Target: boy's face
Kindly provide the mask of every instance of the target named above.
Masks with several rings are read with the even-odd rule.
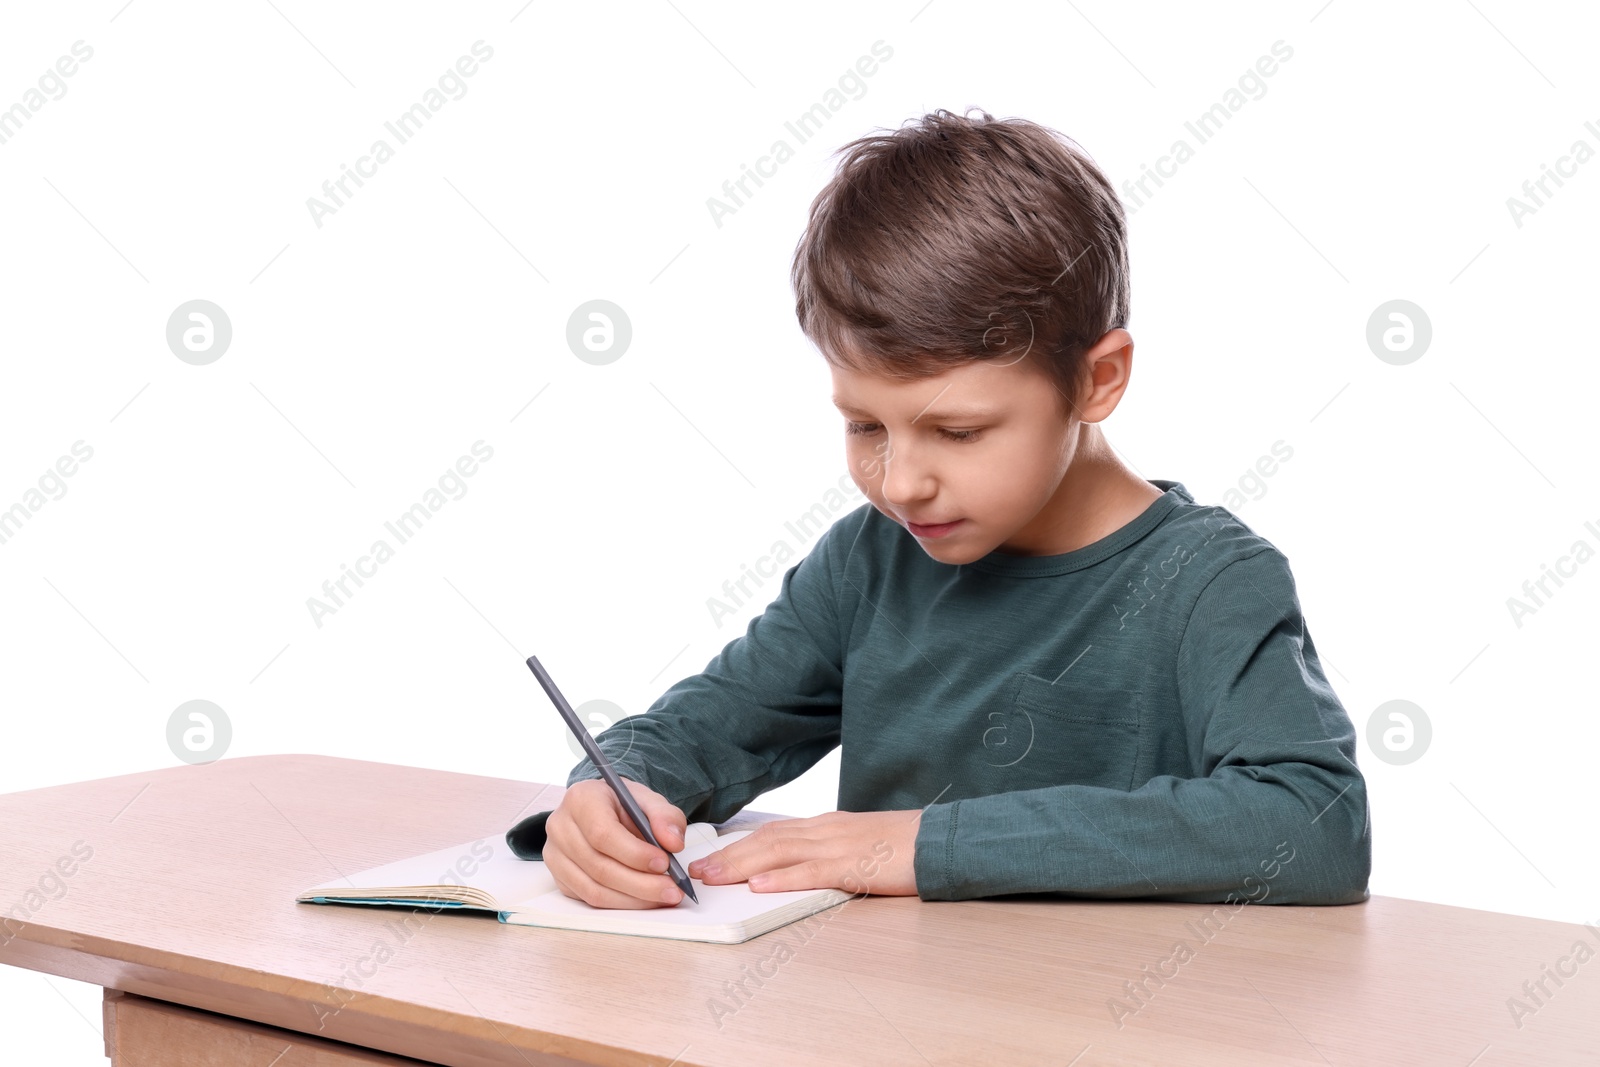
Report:
[[[929,378],[908,382],[854,371],[831,364],[834,402],[846,419],[846,453],[852,479],[879,511],[908,529],[931,557],[950,564],[970,563],[999,548],[1020,555],[1052,554],[1048,544],[1073,506],[1062,483],[1077,453],[1081,427],[1101,420],[1115,407],[1125,385],[1132,338],[1116,329],[1089,352],[1095,382],[1071,406],[1034,360],[968,363]],[[1109,376],[1100,364],[1107,353],[1119,374]],[[956,523],[945,532],[937,524]]]

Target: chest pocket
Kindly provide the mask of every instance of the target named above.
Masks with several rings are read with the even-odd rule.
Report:
[[[1067,784],[1081,784],[1130,791],[1133,787],[1140,746],[1142,696],[1137,690],[1058,683],[1021,671],[1016,677],[1009,721],[1002,724],[1003,734],[997,734],[993,725],[985,739],[986,762],[1011,779],[1010,789]]]

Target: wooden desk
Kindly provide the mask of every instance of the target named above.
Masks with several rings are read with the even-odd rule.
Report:
[[[857,898],[812,920],[806,940],[792,926],[736,947],[507,926],[486,917],[294,904],[294,894],[331,876],[504,831],[523,815],[555,804],[560,787],[316,756],[291,755],[234,759],[0,796],[0,916],[29,908],[29,921],[0,925],[0,962],[105,986],[108,1053],[119,1066],[243,1063],[291,1067],[424,1062],[453,1065],[1018,1064],[1086,1067],[1117,1064],[1445,1064],[1453,1067],[1600,1062],[1600,935],[1580,926],[1391,898],[1335,908],[1249,906],[1218,912],[1209,935],[1194,933],[1211,906],[1030,899],[960,902]],[[1544,976],[1540,965],[1571,972],[1517,1028],[1507,1001]],[[1119,1028],[1109,1004],[1152,970],[1171,974]],[[1598,958],[1569,956],[1580,941]],[[1173,963],[1175,941],[1193,954]]]

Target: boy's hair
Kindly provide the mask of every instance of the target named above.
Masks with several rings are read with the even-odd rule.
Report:
[[[791,276],[800,326],[831,364],[906,381],[927,377],[967,362],[1035,358],[1072,405],[1088,380],[1082,354],[1109,330],[1126,326],[1130,307],[1125,219],[1122,204],[1092,159],[1067,137],[1025,119],[959,116],[941,109],[894,130],[868,135],[841,147],[846,159],[811,205],[809,223],[797,246]]]

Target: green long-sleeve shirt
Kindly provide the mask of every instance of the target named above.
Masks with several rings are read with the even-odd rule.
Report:
[[[843,516],[785,573],[774,601],[697,674],[675,683],[644,713],[613,724],[597,739],[620,773],[661,793],[694,821],[724,822],[762,793],[789,782],[841,745],[839,810],[923,810],[913,861],[919,897],[945,901],[1033,891],[1079,897],[1340,904],[1366,900],[1371,859],[1366,787],[1356,764],[1355,729],[1321,669],[1285,556],[1223,507],[1197,505],[1181,482],[1154,480],[1165,493],[1124,528],[1064,555],[1023,557],[996,552],[962,566],[931,559],[910,533],[866,503]],[[599,775],[587,758],[572,771],[567,784]]]

